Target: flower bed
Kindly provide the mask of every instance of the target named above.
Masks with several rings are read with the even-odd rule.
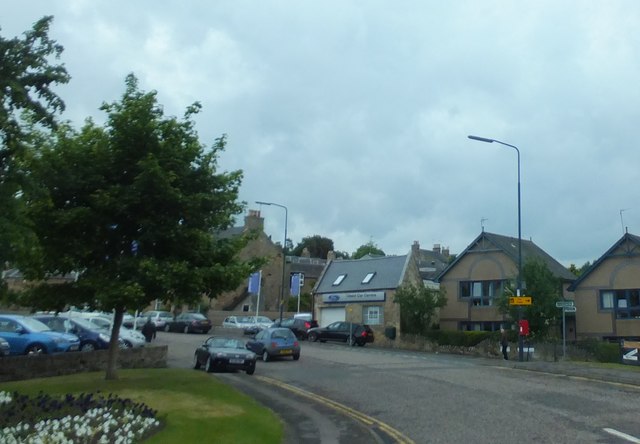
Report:
[[[111,394],[105,397],[98,392],[94,394],[82,394],[75,396],[68,394],[60,398],[41,393],[33,398],[17,393],[0,392],[0,442],[8,444],[19,443],[52,443],[121,444],[138,442],[160,430],[161,424],[156,418],[157,412],[141,403],[135,403],[128,399],[123,399]]]

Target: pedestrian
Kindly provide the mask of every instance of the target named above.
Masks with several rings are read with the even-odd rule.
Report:
[[[143,326],[141,331],[144,336],[147,343],[150,343],[153,338],[155,338],[156,334],[156,327],[154,323],[152,322],[151,317],[148,317],[146,322]]]
[[[501,349],[503,356],[504,360],[508,360],[508,350],[507,352],[508,346],[508,336],[506,330],[503,328],[501,328],[501,339],[500,343],[501,345]]]

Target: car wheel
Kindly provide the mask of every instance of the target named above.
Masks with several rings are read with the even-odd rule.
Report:
[[[361,341],[357,342],[357,344],[359,347],[363,347],[365,344],[365,342],[364,341]]]
[[[207,360],[205,368],[206,372],[210,373],[213,372],[214,368],[213,362],[210,356],[209,356]]]
[[[250,367],[246,369],[246,374],[249,375],[253,375],[255,371],[255,364],[254,364],[250,366]]]
[[[82,344],[80,348],[80,351],[92,351],[96,350],[96,346],[94,343],[90,342],[85,342],[87,343]]]
[[[349,336],[347,340],[347,344],[350,346],[355,346],[357,341],[356,340],[354,336]]]
[[[295,361],[299,360],[300,356],[299,352],[298,354],[294,354],[293,356],[293,360]]]
[[[169,324],[166,324],[164,328],[165,333],[166,332],[170,332],[170,328]]]
[[[313,332],[312,332],[308,334],[308,337],[309,341],[314,342],[316,342],[318,340],[318,336],[317,333]]]
[[[262,359],[264,362],[268,362],[270,359],[270,357],[268,351],[265,349],[262,354]]]
[[[197,370],[200,369],[201,365],[201,364],[199,361],[197,353],[195,355],[194,353],[193,364],[193,368]]]
[[[43,345],[39,344],[32,344],[25,350],[25,354],[28,355],[37,355],[46,354],[46,349]]]
[[[187,326],[185,326],[183,330],[184,333],[187,334],[189,333],[189,327]]]

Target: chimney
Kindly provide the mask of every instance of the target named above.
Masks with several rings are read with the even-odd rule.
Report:
[[[446,258],[448,258],[450,255],[450,251],[449,247],[442,249],[442,255]]]
[[[433,252],[440,254],[441,252],[441,245],[439,244],[434,244],[433,248]]]
[[[327,261],[332,261],[336,259],[336,256],[335,251],[332,250],[327,253]]]
[[[264,218],[261,217],[259,210],[248,210],[248,214],[245,218],[244,226],[245,230],[256,230],[262,232],[264,231]]]
[[[411,251],[414,256],[416,256],[419,254],[420,246],[419,242],[418,241],[414,241],[411,248]]]

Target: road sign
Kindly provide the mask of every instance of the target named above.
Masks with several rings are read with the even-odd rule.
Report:
[[[563,308],[574,307],[574,301],[568,300],[564,300],[562,301],[557,301],[554,305],[558,308]]]
[[[523,296],[519,296],[517,297],[510,297],[509,300],[509,305],[531,305],[532,303],[532,299],[531,297]]]
[[[575,306],[570,306],[572,307],[565,307],[563,308],[566,313],[575,313],[577,310]]]

